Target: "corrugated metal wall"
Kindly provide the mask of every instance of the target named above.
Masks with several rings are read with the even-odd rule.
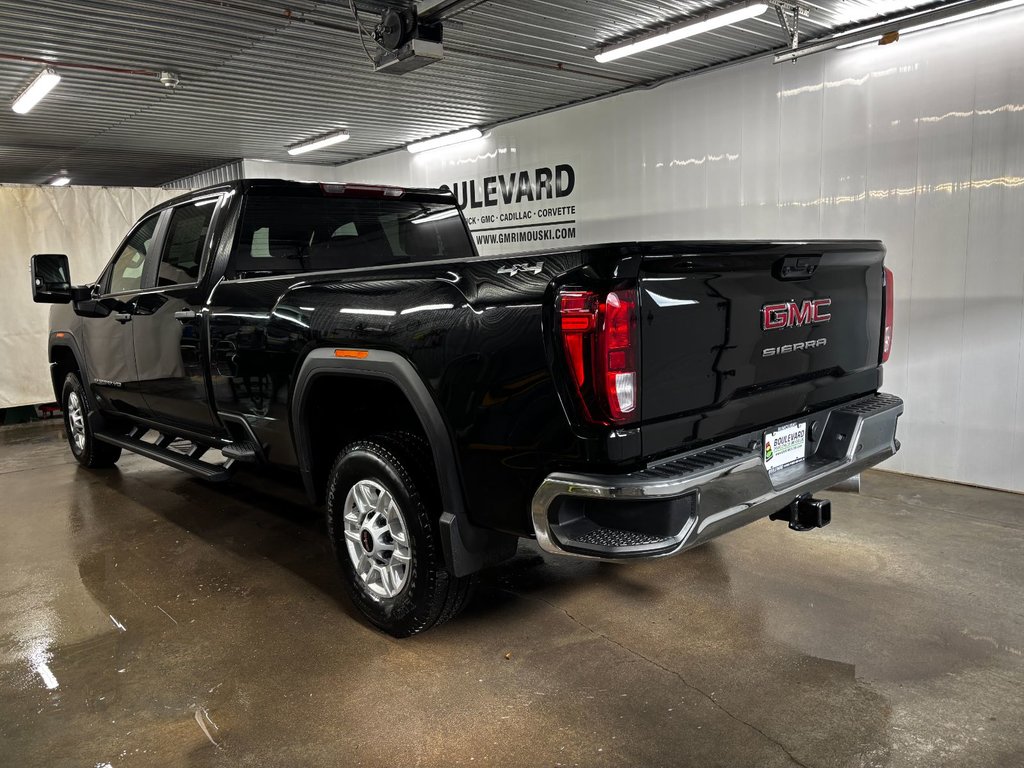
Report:
[[[187,176],[161,186],[165,189],[176,189],[185,190],[196,189],[245,178],[244,167],[244,161],[238,160],[212,169]]]
[[[910,36],[896,45],[839,51],[776,67],[763,60],[503,126],[478,143],[414,156],[402,151],[342,167],[345,179],[431,186],[475,179],[477,208],[467,208],[480,237],[547,225],[501,224],[501,212],[539,211],[556,203],[572,205],[574,242],[654,238],[881,238],[889,248],[888,262],[896,274],[896,330],[892,360],[886,368],[886,388],[907,398],[900,434],[905,449],[887,465],[893,470],[1024,492],[1024,184],[1024,9]],[[562,200],[483,207],[485,176],[561,163],[574,166],[576,189]],[[485,253],[558,246],[551,241],[532,244],[480,244]]]

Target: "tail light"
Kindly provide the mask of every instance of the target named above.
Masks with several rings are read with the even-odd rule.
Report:
[[[622,425],[637,421],[639,394],[637,297],[634,289],[622,289],[602,295],[591,291],[564,291],[559,294],[559,320],[563,346],[575,390],[588,420],[595,424]]]
[[[885,363],[889,359],[892,345],[894,322],[894,280],[892,271],[888,268],[884,268],[884,306],[883,333],[881,349],[881,362]]]

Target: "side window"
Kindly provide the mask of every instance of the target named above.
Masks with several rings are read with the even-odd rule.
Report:
[[[204,245],[216,202],[214,199],[176,207],[172,211],[164,248],[157,276],[157,287],[193,283],[198,280]]]
[[[110,271],[110,280],[107,292],[114,293],[141,289],[145,265],[146,256],[153,239],[159,219],[159,214],[147,218],[137,227],[116,257]]]

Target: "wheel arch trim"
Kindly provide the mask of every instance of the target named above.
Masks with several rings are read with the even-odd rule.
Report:
[[[69,350],[74,358],[77,368],[82,380],[82,385],[89,402],[90,408],[94,413],[97,409],[97,403],[90,384],[91,380],[86,363],[77,339],[71,331],[64,330],[50,332],[48,338],[48,361],[51,367],[51,381],[52,379],[52,367],[56,364],[55,353],[56,348],[65,348]],[[62,394],[58,389],[63,386],[63,382],[53,382],[56,402],[61,403]]]
[[[306,401],[312,383],[320,377],[334,375],[381,379],[394,384],[407,399],[426,433],[433,457],[440,487],[443,510],[440,521],[442,543],[448,568],[456,576],[466,575],[511,557],[515,553],[517,538],[475,526],[468,520],[457,459],[452,439],[440,410],[423,380],[409,360],[394,352],[370,349],[362,357],[338,357],[333,347],[313,349],[304,359],[296,376],[290,413],[297,460],[307,494],[314,503],[320,500],[314,481],[310,439],[307,429]]]
[[[307,426],[306,402],[312,383],[320,377],[327,375],[382,379],[395,384],[409,402],[426,432],[438,473],[445,508],[462,515],[465,506],[460,491],[461,485],[455,460],[454,449],[444,421],[437,406],[422,380],[410,362],[396,353],[380,350],[366,350],[366,357],[338,357],[333,347],[313,349],[304,359],[296,377],[291,409],[293,435],[296,445],[296,454],[306,490],[312,500],[320,499],[313,483],[311,446]]]

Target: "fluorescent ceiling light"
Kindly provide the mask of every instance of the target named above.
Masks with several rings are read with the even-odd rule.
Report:
[[[47,95],[61,80],[61,76],[51,68],[47,67],[35,77],[33,81],[19,95],[12,103],[12,111],[21,114],[27,113]]]
[[[1024,4],[1024,0],[1007,0],[1006,2],[998,3],[986,6],[942,19],[936,20],[905,28],[900,30],[901,34],[906,34],[932,28],[1007,9],[1019,6]]]
[[[775,64],[796,60],[804,56],[819,53],[833,49],[847,49],[875,43],[895,42],[903,36],[932,28],[1023,6],[1024,0],[964,0],[956,3],[951,3],[926,11],[917,12],[901,19],[895,19],[866,25],[853,30],[832,35],[830,39],[812,41],[795,49],[774,55]]]
[[[288,148],[287,151],[289,155],[298,155],[317,150],[348,140],[350,137],[348,132],[344,130],[340,130],[326,135],[297,144]]]
[[[478,128],[471,128],[465,130],[426,140],[408,144],[406,148],[410,153],[416,153],[430,150],[480,138],[484,135]]]
[[[57,176],[49,182],[49,185],[57,187],[65,186],[69,184],[71,180],[70,177],[64,176]]]
[[[708,14],[699,19],[690,21],[674,26],[667,31],[658,33],[602,51],[594,57],[597,62],[604,63],[652,49],[659,46],[671,43],[722,27],[731,25],[760,15],[766,12],[769,7],[768,3],[754,2],[730,8],[720,12]]]

